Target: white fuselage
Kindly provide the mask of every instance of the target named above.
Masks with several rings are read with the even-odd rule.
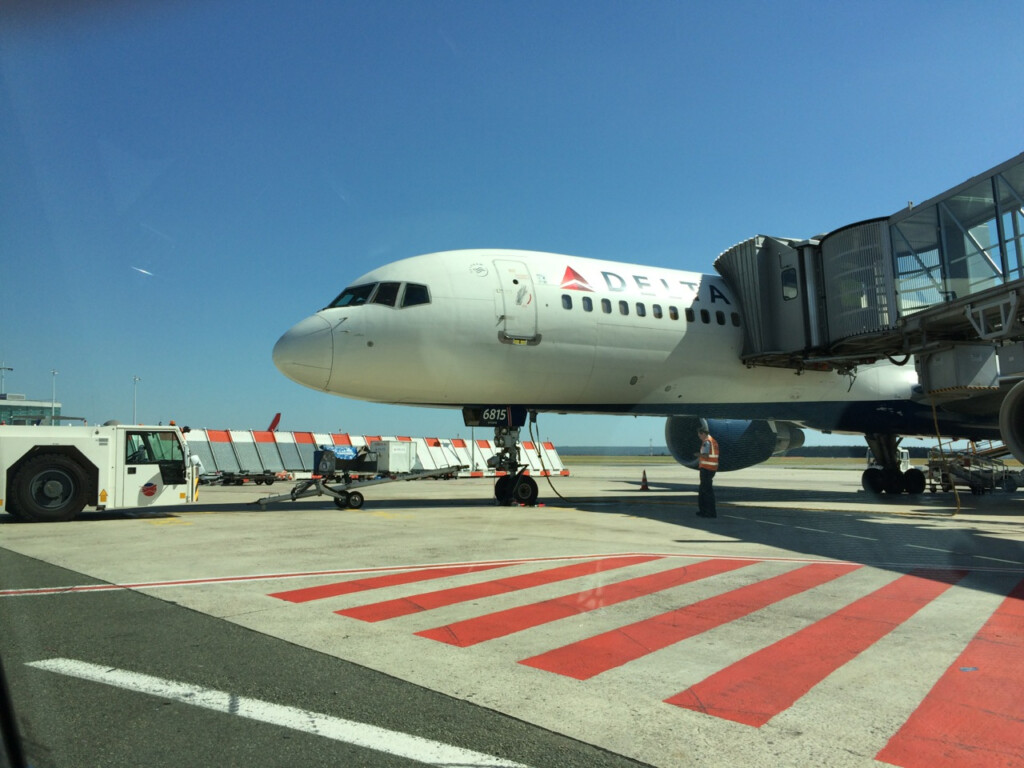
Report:
[[[720,417],[789,419],[822,429],[858,429],[858,425],[820,416],[856,403],[895,413],[907,404],[917,381],[914,366],[898,367],[887,363],[862,368],[854,379],[828,372],[746,367],[739,359],[744,335],[738,302],[719,276],[545,253],[509,250],[461,250],[418,256],[384,265],[355,280],[341,306],[325,308],[290,329],[274,347],[274,362],[285,375],[306,386],[347,397],[380,402],[449,407],[485,404],[515,404],[546,411],[715,415]]]

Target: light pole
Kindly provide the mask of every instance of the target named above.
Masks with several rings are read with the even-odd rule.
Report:
[[[5,394],[5,373],[14,370],[12,367],[7,367],[4,362],[0,362],[0,395]]]
[[[59,372],[55,369],[51,369],[52,379],[51,413],[51,425],[53,425],[55,416],[55,385],[56,377]]]
[[[141,378],[136,375],[133,375],[133,414],[132,423],[133,425],[137,424],[137,385]]]

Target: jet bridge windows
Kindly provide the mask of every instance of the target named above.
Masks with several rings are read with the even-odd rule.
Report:
[[[900,311],[904,316],[940,304],[966,298],[973,294],[1024,278],[1024,164],[1019,161],[996,170],[986,177],[953,190],[931,202],[894,215],[889,222]]]

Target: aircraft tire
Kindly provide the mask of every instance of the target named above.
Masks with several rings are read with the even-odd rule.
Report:
[[[350,493],[344,493],[341,498],[335,498],[334,501],[335,505],[340,509],[348,509],[349,505]]]
[[[903,473],[896,469],[890,470],[882,470],[883,476],[883,486],[885,493],[892,495],[897,495],[903,493],[905,486]]]
[[[922,470],[915,468],[911,468],[903,475],[903,484],[907,493],[911,495],[918,495],[924,492],[926,485],[926,478]]]
[[[348,493],[348,507],[354,509],[361,509],[365,500],[363,494],[358,491],[353,491]]]
[[[539,490],[535,481],[530,476],[522,475],[517,478],[517,482],[512,489],[513,502],[529,506],[534,506],[538,497]]]
[[[876,495],[881,495],[885,486],[885,481],[883,471],[877,467],[870,467],[862,473],[862,487],[867,492]]]
[[[506,504],[510,503],[510,496],[511,482],[515,479],[507,474],[497,478],[494,487],[494,492],[495,498],[498,504]]]

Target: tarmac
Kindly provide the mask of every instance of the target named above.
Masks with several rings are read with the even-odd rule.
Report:
[[[326,497],[260,506],[252,502],[283,487],[201,487],[199,504],[159,511],[91,513],[72,523],[25,524],[0,515],[0,652],[31,765],[185,765],[778,766],[1023,766],[1024,677],[1024,492],[875,497],[860,489],[860,467],[764,465],[716,477],[717,519],[696,518],[696,473],[673,464],[590,460],[575,465],[569,457],[570,477],[540,478],[540,506],[497,507],[488,480],[423,481],[368,487],[362,510],[340,510]]]

